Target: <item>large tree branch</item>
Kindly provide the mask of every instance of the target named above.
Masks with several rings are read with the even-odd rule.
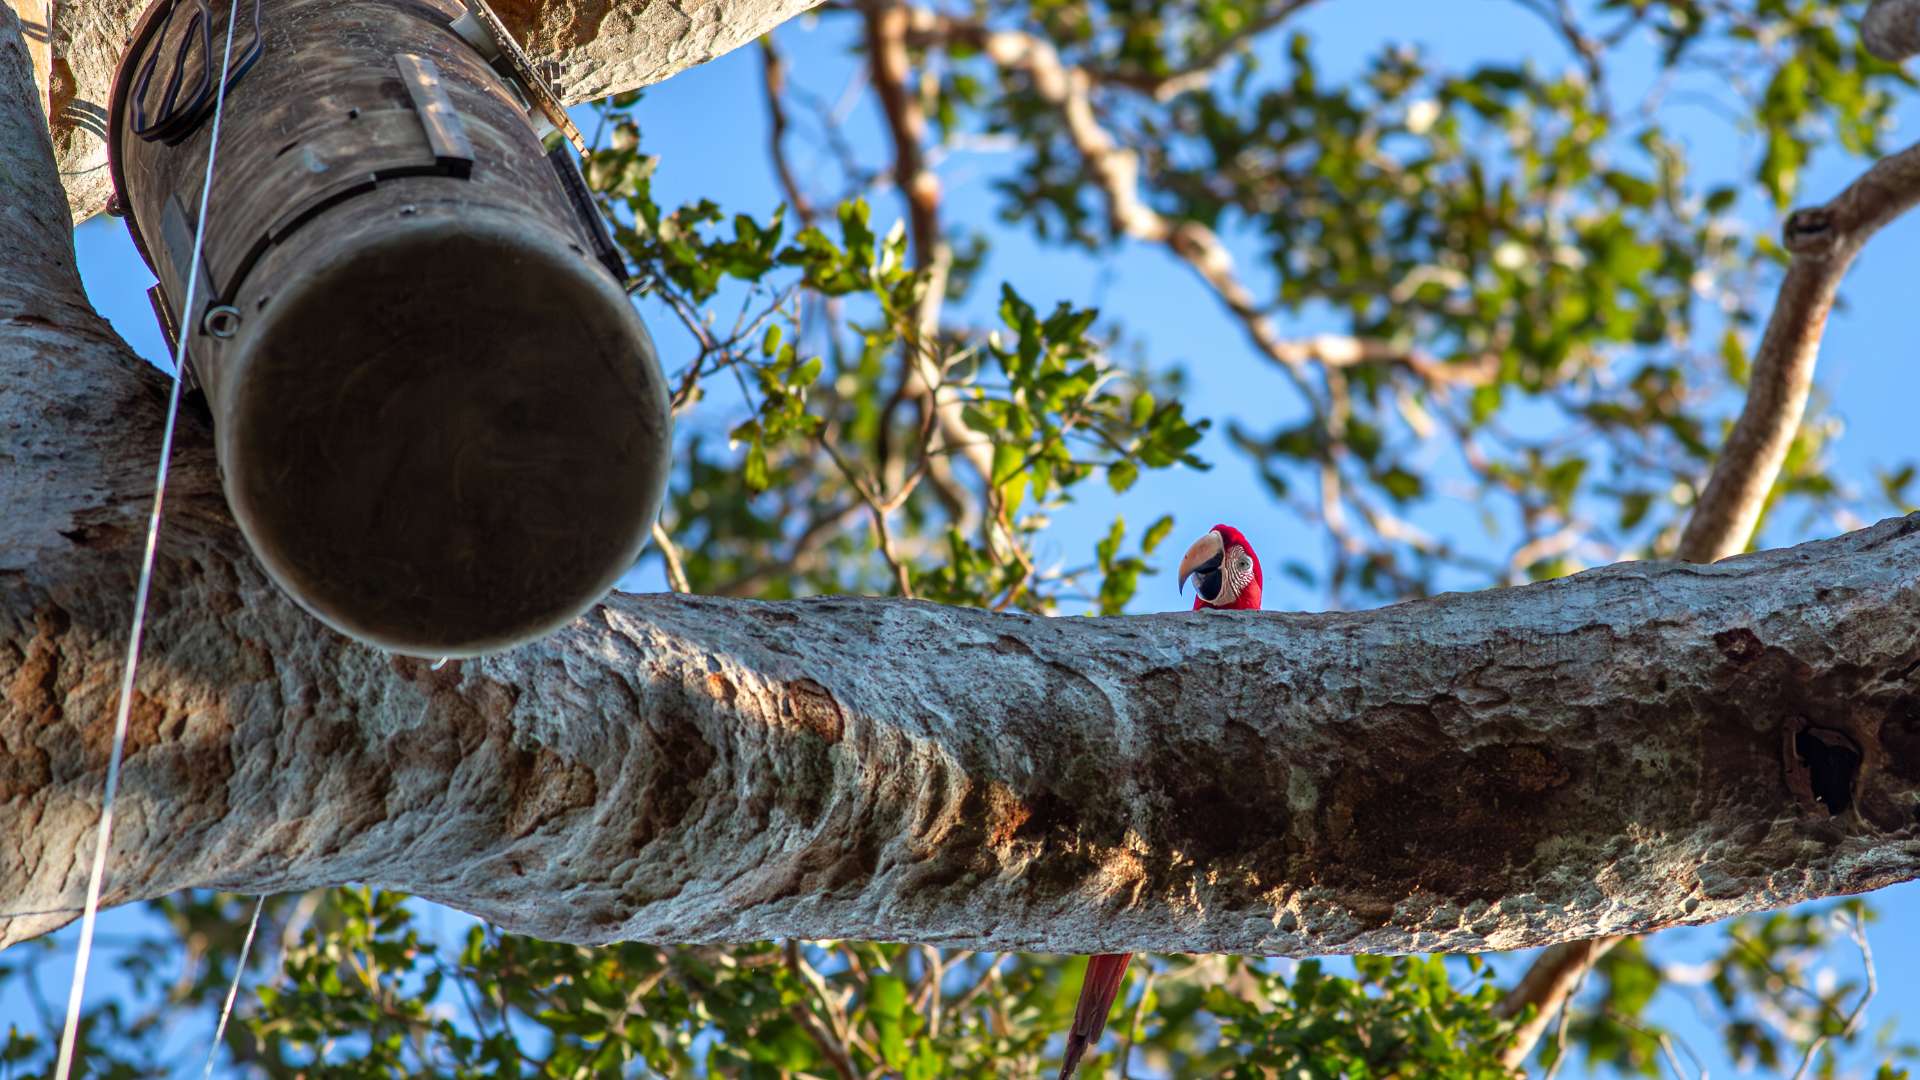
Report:
[[[1820,340],[1840,281],[1854,257],[1874,232],[1920,201],[1920,146],[1878,162],[1830,203],[1791,215],[1783,229],[1783,242],[1792,257],[1752,371],[1746,403],[1705,490],[1692,511],[1677,556],[1687,562],[1712,563],[1746,549],[1796,433],[1811,389]],[[1564,1008],[1583,971],[1623,939],[1614,936],[1560,944],[1545,950],[1500,1005],[1504,1015],[1519,1016],[1529,1004],[1537,1011],[1517,1029],[1503,1056],[1510,1068],[1524,1063],[1554,1015]]]
[[[1883,60],[1896,63],[1920,53],[1920,0],[1875,0],[1863,20],[1861,30],[1862,40],[1871,54]]]
[[[940,325],[953,253],[940,226],[941,183],[926,159],[927,117],[913,86],[907,38],[910,11],[896,0],[876,0],[860,9],[869,61],[869,75],[894,148],[893,177],[908,206],[911,242],[917,268],[929,276],[916,313],[914,335],[903,344],[903,388],[931,410],[939,433],[938,450],[963,456],[978,474],[983,488],[993,485],[992,443],[968,428],[963,418],[965,401],[957,391],[945,388],[939,345]],[[965,533],[976,523],[964,517],[954,523]]]
[[[42,46],[25,27],[11,0],[0,1],[0,254],[15,271],[0,277],[0,314],[16,322],[28,308],[27,295],[77,297],[80,291],[71,238],[56,232],[58,192],[47,135],[39,123],[34,61]]]
[[[649,85],[727,53],[814,5],[816,0],[493,0],[493,5],[536,62],[543,64],[568,104],[594,100],[616,92]],[[112,190],[106,162],[104,127],[114,73],[127,39],[148,0],[66,0],[53,6],[50,115],[59,168],[75,223],[103,209]]]
[[[1520,980],[1496,1006],[1496,1014],[1502,1018],[1518,1020],[1508,1043],[1501,1051],[1502,1064],[1512,1070],[1521,1070],[1535,1047],[1598,959],[1627,938],[1615,935],[1560,943],[1543,950]]]
[[[1790,215],[1782,235],[1791,260],[1754,362],[1746,404],[1721,453],[1721,459],[1694,508],[1680,542],[1679,558],[1709,563],[1746,549],[1800,424],[1826,322],[1843,276],[1867,240],[1879,229],[1920,202],[1920,144],[1879,161],[1831,202]]]
[[[908,9],[893,0],[876,0],[861,10],[871,78],[894,149],[893,177],[908,205],[912,247],[921,266],[932,262],[942,241],[938,217],[942,191],[938,177],[926,164],[924,146],[927,133],[926,117],[910,81],[911,69],[907,45]]]
[[[769,157],[786,199],[803,228],[813,224],[816,212],[811,200],[802,186],[793,168],[785,147],[790,124],[785,106],[787,87],[786,61],[769,34],[760,39],[763,73],[763,84],[768,113],[769,135]]]
[[[537,935],[575,941],[849,937],[1078,952],[1154,949],[1253,953],[1508,948],[1713,918],[1920,877],[1920,518],[1716,565],[1628,564],[1536,586],[1423,601],[1361,614],[1185,615],[1059,620],[857,598],[762,604],[671,596],[618,597],[545,643],[442,669],[357,646],[327,631],[271,588],[224,512],[206,429],[189,417],[178,449],[106,891],[116,904],[193,885],[275,891],[357,880],[405,888]],[[68,922],[82,894],[162,400],[156,378],[82,307],[49,153],[30,123],[11,33],[1,35],[0,146],[9,198],[0,212],[0,256],[25,269],[0,284],[0,813],[0,944]]]
[[[107,895],[116,903],[198,885],[277,891],[357,880],[401,887],[539,936],[577,941],[861,937],[1004,949],[1293,952],[1508,948],[1714,918],[1920,876],[1914,812],[1920,783],[1920,519],[1710,567],[1633,564],[1544,585],[1426,601],[1359,615],[1172,616],[1059,621],[870,599],[761,604],[676,597],[621,597],[542,645],[440,670],[344,643],[279,597],[249,561],[209,495],[170,523]],[[133,542],[110,531],[71,541],[55,532],[37,562],[5,576],[0,740],[10,749],[0,887],[12,910],[49,912],[0,922],[0,941],[64,923],[81,893]],[[61,438],[69,468],[91,472],[116,442],[68,408],[90,439]],[[1806,770],[1845,743],[1865,762],[1853,780],[1828,790]]]

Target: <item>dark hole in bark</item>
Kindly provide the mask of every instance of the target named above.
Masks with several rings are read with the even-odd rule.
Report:
[[[1834,815],[1842,814],[1851,806],[1853,785],[1861,762],[1861,755],[1844,736],[1831,732],[1810,729],[1796,734],[1794,744],[1796,753],[1806,769],[1814,796]]]

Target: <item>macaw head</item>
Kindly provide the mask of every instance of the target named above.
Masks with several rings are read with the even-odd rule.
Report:
[[[1213,608],[1240,610],[1260,609],[1263,580],[1259,559],[1241,533],[1231,526],[1217,525],[1193,544],[1182,559],[1179,568],[1180,587],[1183,591],[1188,577],[1195,577],[1196,591],[1194,609]]]

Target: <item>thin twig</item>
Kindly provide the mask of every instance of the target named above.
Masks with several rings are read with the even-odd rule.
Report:
[[[1570,522],[1555,532],[1535,537],[1515,549],[1508,561],[1507,577],[1510,584],[1517,584],[1530,566],[1542,560],[1561,556],[1577,547],[1588,533],[1581,522]]]
[[[1586,35],[1567,0],[1521,0],[1522,6],[1538,15],[1565,40],[1569,48],[1584,67],[1587,77],[1601,101],[1600,111],[1604,114],[1612,113],[1606,91],[1607,82],[1603,54],[1604,43]]]
[[[811,569],[816,557],[826,544],[840,535],[842,526],[865,507],[857,499],[815,511],[807,526],[794,541],[792,547],[781,561],[758,561],[752,569],[711,589],[711,595],[734,597],[750,597],[758,595],[777,577],[784,575],[804,575]]]
[[[868,483],[842,454],[829,434],[823,430],[819,442],[848,484],[852,487],[869,509],[878,545],[882,555],[894,573],[900,593],[903,597],[912,598],[913,594],[909,571],[895,544],[888,521],[889,517],[897,503],[884,497]]]
[[[1799,975],[1791,971],[1783,971],[1775,967],[1765,947],[1741,934],[1736,929],[1729,931],[1728,937],[1770,980],[1800,995],[1822,1012],[1822,1019],[1842,1019],[1832,1004],[1801,982]]]
[[[1877,975],[1871,949],[1859,916],[1850,916],[1848,932],[1861,953],[1866,982],[1866,986],[1860,999],[1846,1018],[1839,1033],[1842,1038],[1849,1038],[1855,1033],[1864,1017],[1865,1011],[1877,992]],[[1792,1080],[1802,1080],[1812,1066],[1817,1054],[1831,1037],[1823,1032],[1810,1043]]]
[[[1113,68],[1088,68],[1089,75],[1098,82],[1131,89],[1164,103],[1188,91],[1204,87],[1224,62],[1257,37],[1275,28],[1316,0],[1282,0],[1242,23],[1239,29],[1188,58],[1185,63],[1165,74],[1151,75],[1132,70]]]
[[[1148,205],[1139,192],[1139,155],[1120,144],[1100,122],[1091,94],[1099,79],[1086,69],[1066,63],[1054,46],[1043,38],[1017,31],[993,29],[981,23],[918,8],[911,9],[908,40],[915,45],[948,47],[960,44],[980,51],[1000,68],[1025,72],[1036,96],[1059,111],[1068,136],[1106,202],[1108,223],[1114,233],[1166,246],[1193,269],[1240,322],[1262,355],[1295,372],[1319,357],[1311,354],[1316,345],[1288,340],[1238,276],[1226,245],[1212,229],[1197,221],[1173,221]],[[1387,345],[1329,338],[1316,340],[1339,358],[1357,351],[1404,360],[1412,359],[1408,350]],[[1414,367],[1428,377],[1447,373],[1443,366],[1428,361]],[[1461,381],[1485,380],[1477,365],[1473,373],[1460,375]]]
[[[845,1031],[843,1026],[837,1033],[825,1030],[811,1011],[798,1001],[789,1006],[789,1014],[804,1030],[828,1060],[842,1080],[859,1080],[859,1073],[852,1060],[844,1041]],[[785,964],[801,983],[811,988],[824,1004],[831,1006],[831,997],[824,982],[799,953],[798,944],[794,939],[788,939],[782,944]]]
[[[925,968],[922,981],[923,985],[915,1000],[915,1008],[928,1016],[927,1038],[938,1038],[942,1021],[943,987],[946,966],[944,957],[936,946],[921,946]]]
[[[903,337],[901,389],[931,406],[943,443],[960,451],[986,484],[991,484],[992,447],[973,437],[963,418],[964,404],[955,394],[942,394],[945,368],[938,354],[939,327],[953,256],[940,225],[942,187],[924,152],[929,122],[912,86],[908,34],[913,12],[893,0],[875,0],[861,9],[869,59],[869,78],[881,107],[894,152],[893,176],[907,203],[911,244],[916,270],[927,277],[911,328]],[[964,508],[972,501],[963,497],[954,501]]]
[[[1675,1080],[1695,1080],[1687,1076],[1681,1067],[1674,1049],[1673,1041],[1669,1035],[1661,1031],[1657,1036],[1657,1041],[1668,1065],[1675,1075]]]
[[[993,985],[989,977],[994,976],[1001,964],[1007,960],[1009,954],[998,953],[972,986],[960,995],[953,1004],[950,1011],[954,1016],[960,1016],[971,1006],[974,1001]]]
[[[1603,1008],[1601,1015],[1608,1021],[1653,1041],[1658,1045],[1669,1068],[1675,1074],[1675,1080],[1709,1080],[1709,1073],[1700,1063],[1700,1059],[1682,1039],[1681,1045],[1695,1066],[1698,1074],[1690,1078],[1679,1062],[1674,1040],[1667,1032],[1650,1030],[1618,1014],[1610,1008]]]
[[[1120,1066],[1120,1080],[1130,1080],[1130,1060],[1135,1038],[1135,1032],[1141,1028],[1146,1007],[1157,973],[1153,966],[1148,964],[1144,975],[1140,996],[1126,1030],[1123,1035],[1117,1055]]]
[[[773,36],[768,34],[760,38],[765,95],[769,118],[769,153],[788,203],[793,209],[802,227],[813,223],[815,208],[802,189],[785,151],[785,139],[790,125],[784,102],[786,87],[786,68],[784,58],[774,43]]]
[[[673,592],[688,594],[692,592],[678,549],[662,525],[656,520],[652,526],[652,537],[659,549],[665,564],[668,581]]]

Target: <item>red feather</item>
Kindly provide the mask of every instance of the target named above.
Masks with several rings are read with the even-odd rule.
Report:
[[[1122,983],[1132,954],[1122,953],[1090,956],[1073,1021],[1068,1034],[1064,1059],[1058,1080],[1069,1080],[1086,1050],[1097,1042],[1106,1025],[1109,1013]]]
[[[1253,564],[1253,582],[1230,603],[1218,606],[1218,610],[1260,610],[1263,585],[1263,576],[1259,557],[1241,532],[1232,526],[1221,524],[1211,530],[1220,534],[1224,544],[1223,554],[1228,553],[1235,547],[1244,550]],[[1215,607],[1202,600],[1196,595],[1192,610]]]
[[[1068,1034],[1059,1080],[1070,1080],[1081,1058],[1099,1039],[1123,981],[1132,953],[1090,956],[1072,1026]],[[1240,531],[1228,525],[1217,525],[1214,529],[1223,538],[1224,554],[1237,547],[1245,551],[1252,562],[1253,579],[1225,609],[1240,610],[1258,610],[1261,606],[1263,579],[1259,558]],[[1194,610],[1210,606],[1196,596]]]

